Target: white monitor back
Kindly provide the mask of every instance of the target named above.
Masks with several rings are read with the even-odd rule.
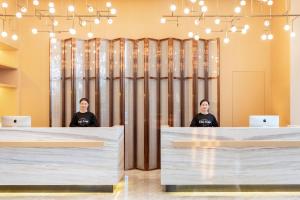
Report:
[[[249,117],[249,127],[279,127],[279,115],[252,115],[250,116]]]
[[[31,117],[29,116],[2,116],[1,120],[2,122],[2,127],[31,127]]]

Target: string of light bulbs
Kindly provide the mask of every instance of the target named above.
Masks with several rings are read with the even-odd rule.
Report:
[[[263,32],[260,38],[264,41],[272,40],[275,37],[271,31],[271,20],[278,17],[282,18],[286,18],[286,22],[283,28],[286,32],[290,32],[290,37],[295,37],[296,35],[293,28],[294,21],[300,16],[300,14],[289,14],[289,6],[286,6],[285,12],[281,14],[272,14],[272,7],[274,4],[274,0],[239,0],[239,4],[237,5],[237,0],[235,2],[235,6],[233,8],[233,14],[208,14],[209,8],[204,0],[189,0],[188,5],[191,5],[182,8],[182,14],[178,13],[176,4],[171,4],[169,8],[172,14],[163,15],[160,20],[160,24],[165,24],[168,22],[176,22],[177,26],[181,23],[180,18],[186,18],[191,19],[196,27],[200,26],[202,21],[205,26],[205,20],[213,21],[213,23],[216,27],[214,29],[210,27],[204,27],[204,33],[208,35],[214,32],[217,33],[224,33],[223,43],[228,44],[230,40],[229,34],[238,32],[244,35],[247,34],[250,29],[250,24],[241,24],[244,18],[256,18],[263,19]],[[270,12],[267,14],[254,14],[253,7],[254,4],[260,4],[258,5],[265,8]],[[189,38],[193,38],[196,40],[200,40],[200,32],[194,32],[190,31],[186,34]],[[251,14],[249,15],[244,14],[243,11],[248,4],[251,9]],[[217,9],[217,13],[219,13],[219,0],[216,0]],[[289,5],[289,1],[286,0],[286,5]]]
[[[95,7],[87,1],[85,3],[86,9],[86,13],[82,14],[77,12],[76,8],[74,3],[68,5],[66,9],[66,14],[61,14],[57,13],[56,6],[53,0],[49,0],[47,9],[42,9],[40,0],[32,0],[31,4],[28,3],[22,4],[17,0],[15,7],[15,13],[8,13],[9,6],[15,6],[13,5],[9,5],[7,1],[3,1],[1,4],[0,20],[2,20],[2,24],[1,37],[6,38],[9,36],[8,30],[7,26],[9,21],[13,20],[17,21],[23,18],[37,18],[41,20],[46,19],[51,22],[49,28],[45,30],[41,30],[36,27],[32,27],[31,32],[35,35],[39,33],[48,33],[50,38],[52,42],[56,41],[57,34],[67,32],[71,35],[76,35],[77,31],[75,27],[77,25],[83,28],[87,27],[88,30],[87,35],[88,38],[93,38],[94,34],[91,29],[92,25],[99,25],[102,19],[107,19],[107,24],[112,24],[115,17],[116,17],[117,9],[113,7],[111,2],[105,2],[105,8],[99,9]],[[63,20],[72,20],[72,26],[68,30],[64,30],[60,29],[58,19]],[[10,37],[14,41],[18,41],[18,35],[14,30]],[[28,11],[33,8],[31,13]]]

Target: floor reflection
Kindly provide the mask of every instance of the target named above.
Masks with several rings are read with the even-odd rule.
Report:
[[[99,200],[145,200],[178,200],[182,199],[209,200],[281,200],[300,200],[300,192],[252,192],[248,193],[230,192],[198,192],[192,193],[188,192],[168,193],[163,192],[163,189],[160,185],[160,170],[148,171],[131,170],[126,172],[126,175],[124,179],[117,187],[114,193],[105,194],[107,193],[0,193],[0,199],[11,200]]]

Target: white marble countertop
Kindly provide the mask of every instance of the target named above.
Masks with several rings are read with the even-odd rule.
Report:
[[[123,126],[115,126],[117,127],[91,128],[0,128],[0,185],[115,185],[122,179],[124,172],[124,130]],[[17,146],[6,146],[8,145],[17,143]]]
[[[300,184],[300,127],[267,128],[229,127],[214,128],[168,127],[161,127],[161,184],[166,185],[263,185],[273,184],[278,185]]]

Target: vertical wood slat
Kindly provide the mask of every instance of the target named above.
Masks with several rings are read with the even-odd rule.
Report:
[[[144,41],[144,168],[145,170],[149,170],[149,62],[149,41],[150,40],[146,39]]]
[[[169,126],[173,126],[174,124],[174,117],[173,106],[174,102],[173,97],[174,99],[173,90],[173,71],[174,67],[173,60],[173,48],[174,42],[173,44],[173,39],[169,39],[168,42],[168,124]]]
[[[134,55],[133,59],[134,64],[133,69],[133,120],[134,118],[133,125],[133,134],[134,142],[133,140],[134,148],[133,146],[134,152],[134,168],[137,168],[137,77],[138,53],[138,41],[135,40],[134,43]]]
[[[181,41],[180,44],[180,109],[181,113],[180,120],[181,121],[180,126],[184,127],[185,111],[184,107],[185,103],[185,99],[184,83],[184,57],[185,53],[184,48],[184,41]]]
[[[207,40],[205,41],[204,42],[205,46],[204,47],[204,91],[205,89],[204,94],[205,94],[204,97],[206,99],[210,98],[209,97],[209,93],[208,76],[209,60],[209,41]]]
[[[196,115],[198,111],[198,41],[193,40],[192,45],[193,58],[192,62],[193,68],[193,114]]]
[[[160,147],[161,145],[160,136],[161,116],[161,106],[160,101],[161,83],[161,43],[162,42],[158,41],[157,46],[157,80],[157,98],[156,102],[157,108],[157,168],[160,168],[161,166],[161,161],[160,163],[161,157],[161,151]]]
[[[114,50],[113,45],[113,41],[109,41],[109,114],[110,112],[109,119],[109,125],[112,126],[113,126],[114,122],[113,121],[113,107],[114,89],[113,70],[113,60],[114,62],[113,53]]]
[[[125,42],[123,38],[120,41],[120,123],[121,125],[125,125],[125,95],[124,78],[124,68],[125,64],[124,56],[125,46]],[[126,137],[126,131],[124,127],[124,137]],[[123,148],[125,153],[125,138],[124,140],[124,144]],[[125,161],[124,163],[124,169],[125,167]]]
[[[101,120],[102,122],[101,115],[101,108],[100,103],[101,93],[99,85],[100,83],[100,75],[99,77],[100,71],[99,61],[100,57],[99,53],[100,45],[100,41],[101,40],[97,39],[95,41],[95,102],[95,113],[96,117],[98,120],[99,125],[101,125]]]
[[[76,43],[75,39],[72,38],[71,41],[71,72],[71,114],[75,113],[76,107],[76,93],[75,82],[76,78],[75,73],[75,57]]]
[[[124,78],[124,69],[125,63],[124,55],[125,49],[125,41],[123,37],[121,40],[120,38],[120,123],[121,125],[125,125],[125,95]]]
[[[90,52],[89,41],[90,40],[84,42],[84,44],[85,48],[84,46],[85,51],[84,49],[85,55],[85,67],[84,65],[85,69],[85,97],[89,99],[90,99],[89,84],[89,77],[90,61],[90,57],[89,59]]]
[[[52,127],[52,103],[51,88],[52,88],[51,85],[52,81],[51,76],[51,61],[49,63],[49,86],[48,90],[49,88],[49,94],[48,92],[49,98],[49,122],[48,126],[51,127]],[[49,53],[48,55],[51,60],[51,41],[52,40],[49,40]]]
[[[65,86],[66,88],[65,80],[66,68],[65,64],[66,65],[65,57],[66,45],[65,46],[66,42],[65,40],[62,44],[62,61],[61,59],[62,65],[62,110],[61,114],[62,118],[62,126],[66,126],[66,111],[65,104],[66,94],[65,90],[66,92]]]
[[[217,68],[218,66],[218,71],[217,86],[217,102],[218,100],[217,105],[218,113],[217,113],[219,125],[220,127],[220,40],[218,37],[217,42],[217,49],[218,63]]]

